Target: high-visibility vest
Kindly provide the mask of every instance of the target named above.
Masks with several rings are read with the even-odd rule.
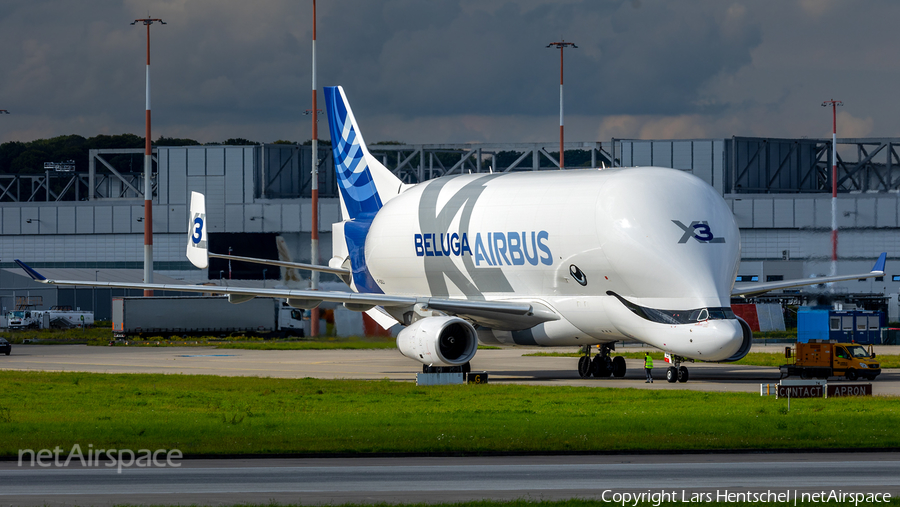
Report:
[[[653,362],[652,357],[648,356],[645,356],[645,368],[653,368]]]

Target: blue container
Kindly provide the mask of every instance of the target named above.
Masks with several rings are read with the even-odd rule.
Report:
[[[807,343],[811,340],[827,340],[830,338],[829,333],[829,318],[830,310],[816,309],[808,307],[799,307],[797,316],[798,336],[797,341],[801,343]]]
[[[798,311],[798,342],[806,343],[812,340],[833,340],[840,342],[867,344],[881,344],[881,329],[884,324],[884,316],[883,312],[860,310],[838,310],[818,309],[807,307],[801,307]]]

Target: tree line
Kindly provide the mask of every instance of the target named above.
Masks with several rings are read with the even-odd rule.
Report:
[[[99,135],[88,138],[78,135],[68,135],[45,139],[40,139],[28,142],[13,141],[0,144],[0,174],[39,174],[44,172],[43,163],[48,162],[62,162],[73,160],[76,167],[76,172],[88,172],[89,151],[93,149],[132,149],[144,147],[144,138],[133,134],[121,134],[119,135]],[[134,169],[138,173],[143,170],[142,160],[138,157],[124,156],[114,158],[113,165],[122,170]],[[156,146],[199,146],[203,144],[192,139],[161,137],[152,144]],[[207,143],[204,145],[256,145],[260,143],[241,138],[231,138],[219,143]],[[278,142],[293,144],[287,141]],[[133,162],[134,157],[139,161]]]

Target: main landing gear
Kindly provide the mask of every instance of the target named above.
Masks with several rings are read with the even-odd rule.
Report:
[[[686,366],[681,366],[681,363],[686,359],[676,355],[670,355],[673,362],[673,366],[668,367],[666,371],[666,378],[669,383],[681,382],[684,383],[689,380],[689,372]]]
[[[592,359],[591,354],[591,350],[592,346],[585,344],[582,348],[584,355],[579,358],[578,367],[578,372],[581,378],[586,378],[592,376],[599,378],[607,378],[611,376],[618,378],[624,377],[626,372],[626,366],[624,358],[620,356],[610,358],[610,351],[614,351],[614,343],[598,345],[599,351]]]

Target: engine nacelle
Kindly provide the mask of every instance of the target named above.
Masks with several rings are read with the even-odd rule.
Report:
[[[720,362],[731,362],[738,361],[746,356],[750,351],[752,344],[753,333],[748,323],[743,319],[738,317],[742,332],[743,338],[741,345],[737,352],[735,354]]]
[[[457,317],[429,317],[418,320],[401,331],[397,338],[397,345],[400,352],[405,356],[431,366],[460,366],[470,361],[476,353],[478,343],[476,331],[470,323]]]

